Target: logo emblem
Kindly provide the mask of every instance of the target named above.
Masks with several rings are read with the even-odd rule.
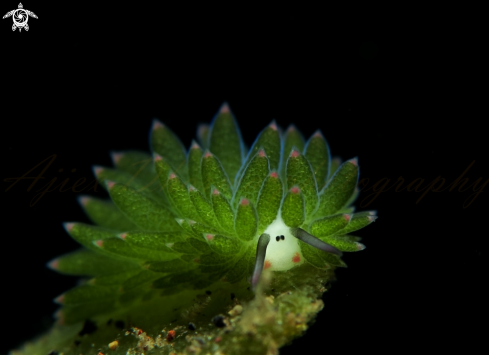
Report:
[[[19,2],[18,8],[9,12],[5,15],[4,14],[3,19],[12,16],[13,20],[13,24],[12,29],[14,32],[16,28],[19,28],[19,32],[20,32],[23,27],[27,32],[29,29],[29,27],[27,23],[28,21],[29,16],[30,16],[37,19],[39,17],[32,12],[28,10],[23,9],[23,5]]]

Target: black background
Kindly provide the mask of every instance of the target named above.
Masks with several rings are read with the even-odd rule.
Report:
[[[389,177],[391,186],[401,175],[407,184],[418,178],[425,179],[423,188],[440,175],[452,184],[468,167],[466,191],[429,192],[420,202],[421,191],[383,192],[365,208],[378,210],[379,220],[359,233],[368,249],[344,258],[349,267],[337,271],[338,280],[324,297],[325,307],[306,335],[281,350],[284,355],[313,349],[318,355],[331,350],[372,350],[383,353],[407,349],[475,348],[482,344],[482,326],[477,325],[486,312],[487,232],[482,228],[487,214],[487,191],[470,203],[474,181],[488,182],[486,131],[487,109],[482,108],[486,86],[481,67],[484,42],[478,39],[477,21],[465,22],[463,13],[377,7],[353,8],[314,7],[284,5],[268,8],[242,4],[225,7],[186,4],[178,9],[146,2],[132,5],[87,5],[29,2],[22,3],[40,18],[29,20],[30,31],[11,31],[11,18],[0,22],[2,73],[1,89],[2,215],[2,354],[49,326],[56,306],[51,300],[76,283],[75,279],[48,270],[44,264],[55,257],[79,247],[62,229],[62,221],[89,221],[76,202],[77,193],[52,191],[31,206],[35,193],[53,178],[70,180],[66,187],[82,177],[93,180],[91,165],[111,166],[110,150],[149,149],[147,140],[152,118],[157,118],[169,125],[188,147],[199,123],[210,121],[223,101],[228,101],[240,125],[247,144],[274,118],[283,129],[293,122],[307,138],[319,127],[327,138],[333,155],[348,159],[358,155],[361,175],[372,184]],[[27,179],[13,186],[3,179],[19,177],[53,154],[57,157],[31,191]],[[18,5],[5,2],[0,10],[6,13]],[[360,193],[359,204],[372,191]],[[107,196],[99,187],[96,196]]]

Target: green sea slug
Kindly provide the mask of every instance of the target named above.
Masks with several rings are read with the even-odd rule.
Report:
[[[84,195],[78,200],[94,225],[74,222],[64,223],[67,233],[84,247],[80,250],[57,258],[48,264],[51,269],[64,274],[82,276],[80,284],[54,300],[62,306],[56,314],[57,322],[50,332],[16,350],[13,354],[276,354],[281,346],[300,336],[323,306],[321,297],[336,267],[346,266],[341,259],[342,252],[353,252],[366,248],[353,233],[377,219],[375,211],[355,213],[352,204],[358,194],[359,167],[356,157],[341,164],[338,159],[331,159],[328,144],[319,130],[306,141],[293,125],[283,132],[274,121],[262,131],[249,150],[244,144],[238,127],[228,105],[224,103],[210,126],[202,125],[198,128],[198,141],[193,141],[188,151],[168,127],[155,119],[150,134],[152,155],[137,151],[112,153],[114,168],[94,167],[95,174],[110,196],[109,201]]]

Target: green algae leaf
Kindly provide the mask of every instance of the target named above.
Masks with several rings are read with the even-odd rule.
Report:
[[[111,200],[104,200],[89,196],[79,196],[79,202],[92,222],[101,227],[103,227],[117,231],[137,230],[139,228],[125,216],[114,204]]]
[[[335,234],[336,233],[341,230],[347,226],[351,218],[351,216],[347,214],[336,214],[338,215],[329,216],[313,221],[310,226],[310,230],[311,234],[317,237],[321,237]]]
[[[59,257],[50,262],[51,268],[61,273],[66,274],[82,276],[98,276],[111,275],[136,269],[140,267],[137,263],[133,263],[126,261],[114,260],[113,258],[99,254],[87,249],[81,249],[76,251]]]
[[[167,160],[173,170],[185,178],[187,177],[186,160],[186,152],[184,147],[179,138],[165,125],[157,120],[154,120],[150,138],[152,150]]]
[[[322,188],[326,182],[326,179],[329,174],[330,164],[330,153],[328,144],[321,132],[319,130],[315,133],[314,133],[308,141],[304,150],[304,154],[311,166],[315,176],[318,187]]]
[[[237,188],[233,198],[233,208],[236,209],[241,197],[246,196],[255,205],[261,187],[265,179],[269,173],[269,162],[265,152],[263,149],[259,149],[257,153],[250,161],[246,167],[237,185]]]
[[[212,207],[219,223],[223,230],[229,235],[235,235],[234,223],[235,217],[234,213],[228,200],[220,193],[218,189],[212,187],[212,193],[211,197],[212,203]]]
[[[293,186],[286,194],[282,206],[281,212],[281,216],[285,224],[290,227],[298,227],[304,223],[305,219],[305,207],[304,198],[300,190],[297,186]]]
[[[306,215],[310,216],[316,209],[319,201],[317,188],[314,174],[310,165],[306,158],[297,150],[293,149],[288,158],[286,168],[286,187],[289,189],[295,185],[299,187],[304,198],[305,204]]]
[[[212,186],[215,186],[226,198],[231,199],[232,195],[231,185],[229,180],[219,160],[211,153],[207,151],[202,158],[201,165],[201,170],[204,188],[205,196],[206,198],[210,198],[210,194]]]
[[[286,162],[294,146],[301,154],[304,150],[305,142],[304,138],[300,132],[294,125],[290,125],[286,131],[284,137],[283,141],[282,156],[280,167],[281,176],[285,175]]]
[[[331,215],[339,211],[348,201],[354,192],[358,181],[359,172],[358,163],[356,158],[345,162],[341,165],[333,176],[319,194],[320,201],[319,206],[315,214],[317,216],[321,215],[324,216]]]
[[[269,165],[271,170],[277,170],[279,166],[281,149],[281,141],[277,126],[274,120],[270,125],[263,130],[255,141],[253,145],[248,154],[248,157],[245,166],[250,162],[253,157],[257,154],[260,149],[264,149],[266,153],[269,160]]]
[[[201,166],[201,162],[203,154],[202,148],[193,140],[191,147],[188,153],[187,160],[189,180],[190,185],[192,185],[196,188],[201,191],[205,191],[202,179]]]
[[[220,161],[230,181],[234,182],[235,177],[242,164],[244,154],[243,149],[243,145],[239,128],[230,110],[228,105],[224,103],[215,118],[211,126],[209,133],[209,149]]]
[[[235,223],[235,227],[236,233],[239,238],[244,241],[248,241],[254,238],[257,231],[258,223],[258,219],[256,210],[252,203],[246,198],[242,198],[239,203],[236,215]]]
[[[276,217],[279,210],[283,195],[283,187],[279,176],[276,171],[272,171],[266,178],[259,193],[257,205],[257,213],[259,220],[259,226],[257,234],[261,234],[266,228]]]
[[[150,231],[180,231],[180,228],[174,219],[175,215],[162,205],[155,202],[147,198],[143,195],[132,188],[112,182],[108,182],[108,190],[111,197],[116,205],[132,222],[142,229]]]

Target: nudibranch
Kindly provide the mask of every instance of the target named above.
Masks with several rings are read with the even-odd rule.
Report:
[[[155,119],[150,134],[152,155],[138,151],[112,152],[115,168],[94,167],[94,173],[110,196],[110,201],[83,195],[78,201],[95,225],[71,222],[64,225],[68,234],[83,246],[81,250],[59,257],[48,264],[51,268],[62,273],[88,277],[89,281],[72,289],[55,300],[63,306],[58,314],[60,321],[68,325],[101,314],[110,314],[135,302],[143,303],[156,292],[161,296],[178,294],[189,290],[205,290],[219,282],[234,284],[247,281],[255,291],[263,269],[281,273],[306,263],[320,269],[343,266],[342,253],[361,250],[365,248],[352,233],[366,226],[376,219],[376,211],[355,213],[352,205],[358,193],[357,185],[359,173],[358,159],[354,158],[343,162],[330,158],[330,150],[322,133],[318,130],[306,141],[293,125],[284,131],[273,121],[259,134],[249,150],[243,142],[239,128],[228,106],[225,102],[210,125],[201,125],[197,131],[197,141],[193,141],[188,150],[167,126]]]

